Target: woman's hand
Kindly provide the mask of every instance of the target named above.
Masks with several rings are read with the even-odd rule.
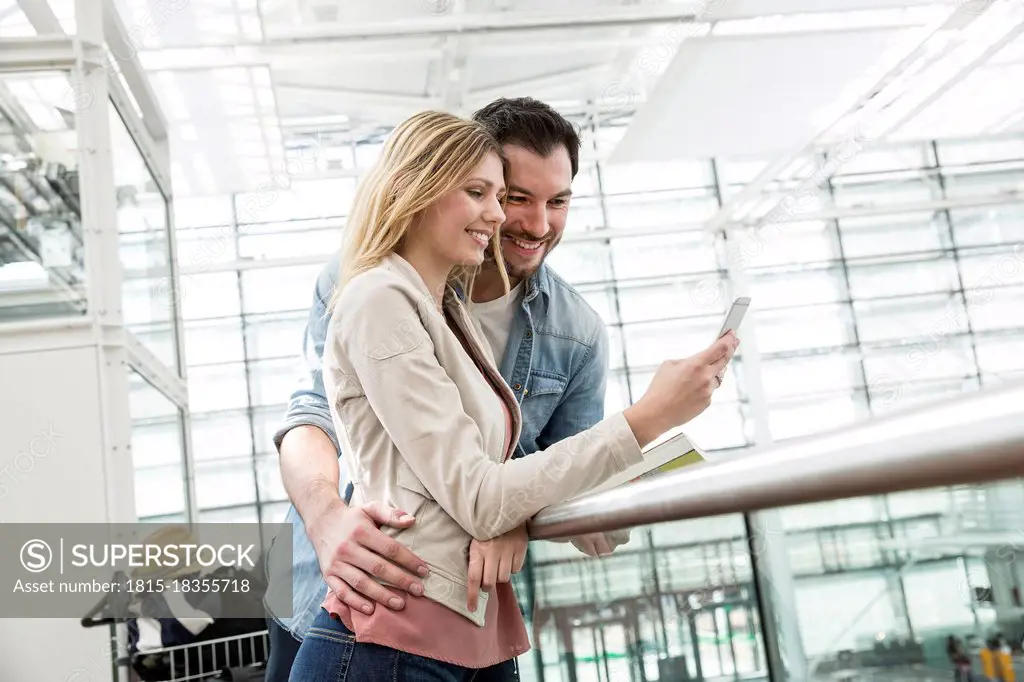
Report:
[[[713,391],[721,385],[720,375],[733,356],[739,343],[734,331],[729,331],[704,351],[685,359],[665,361],[660,365],[643,396],[623,412],[641,449],[670,429],[685,423],[702,413],[710,404]]]
[[[602,557],[612,554],[619,545],[627,544],[630,540],[631,528],[605,533],[592,533],[571,538],[571,542],[580,552],[592,557]]]
[[[491,592],[498,583],[506,583],[510,581],[512,573],[518,573],[523,568],[528,540],[525,524],[520,527],[487,541],[472,540],[469,553],[468,590],[468,609],[474,613],[478,604],[479,591]]]

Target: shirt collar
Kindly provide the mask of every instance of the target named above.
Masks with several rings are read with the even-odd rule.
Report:
[[[544,311],[546,314],[551,290],[551,277],[548,271],[546,264],[542,264],[534,274],[527,280],[524,301],[527,305],[540,294],[543,294],[542,301],[544,305]],[[460,300],[465,301],[465,295],[461,287],[454,287],[454,291]]]
[[[547,265],[542,263],[536,272],[528,279],[524,301],[528,304],[541,293],[542,295],[542,302],[544,306],[544,312],[546,313],[550,297],[551,287],[551,276],[548,270]]]

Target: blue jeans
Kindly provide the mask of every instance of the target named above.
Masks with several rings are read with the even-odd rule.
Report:
[[[334,619],[322,608],[308,630],[293,664],[289,682],[518,682],[519,678],[515,659],[480,670],[466,668],[374,644],[356,642],[353,633],[339,620]]]
[[[267,622],[270,650],[266,667],[265,682],[288,682],[291,668],[302,642],[286,629],[282,627],[272,618],[268,617]]]

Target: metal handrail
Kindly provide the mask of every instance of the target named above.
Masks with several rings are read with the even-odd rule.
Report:
[[[909,409],[839,429],[755,449],[734,459],[697,465],[604,492],[589,494],[542,510],[528,526],[533,539],[555,539],[657,523],[942,486],[979,483],[1024,476],[1024,383],[1017,383]],[[899,385],[894,385],[892,394],[899,398]]]

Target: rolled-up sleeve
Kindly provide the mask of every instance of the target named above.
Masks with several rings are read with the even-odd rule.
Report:
[[[334,260],[325,267],[318,280],[304,334],[301,359],[297,379],[297,386],[291,395],[282,423],[273,436],[273,442],[278,451],[287,432],[298,426],[309,425],[318,427],[329,436],[340,456],[340,446],[334,428],[324,384],[322,366],[323,353],[330,317],[327,311],[327,305],[334,282],[332,269],[337,267]]]

